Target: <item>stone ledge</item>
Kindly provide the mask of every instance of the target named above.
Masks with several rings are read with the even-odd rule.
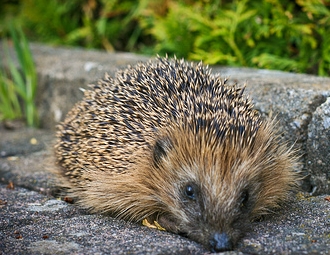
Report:
[[[153,255],[164,254],[210,254],[198,244],[186,238],[166,232],[153,229],[100,215],[91,215],[73,205],[68,204],[62,201],[19,187],[10,190],[0,183],[0,224],[1,228],[0,235],[0,254],[119,254],[149,254]],[[325,201],[325,196],[309,197],[300,196],[280,212],[260,222],[251,223],[252,229],[241,241],[235,251],[226,252],[221,254],[233,255],[238,254],[316,254],[329,254],[330,249],[329,236],[329,202]]]

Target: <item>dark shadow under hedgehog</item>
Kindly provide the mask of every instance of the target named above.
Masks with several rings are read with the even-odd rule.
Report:
[[[78,102],[59,126],[56,153],[63,186],[67,187],[70,195],[77,198],[79,204],[95,212],[108,213],[127,220],[139,222],[145,219],[152,223],[156,221],[168,231],[181,234],[202,244],[212,251],[232,250],[247,230],[251,220],[270,211],[288,198],[289,192],[295,184],[297,175],[294,170],[297,160],[296,156],[280,139],[273,121],[262,121],[258,112],[254,110],[252,104],[243,94],[244,89],[229,85],[221,77],[211,74],[211,70],[201,64],[190,64],[182,60],[159,58],[146,64],[139,64],[117,73],[115,79],[107,76],[90,90],[85,90],[83,100]]]

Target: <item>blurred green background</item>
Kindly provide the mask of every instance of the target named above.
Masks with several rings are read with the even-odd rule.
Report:
[[[13,23],[17,26],[21,26],[29,41],[45,42],[50,44],[80,46],[88,48],[102,48],[108,51],[128,51],[146,54],[174,55],[193,60],[202,60],[208,64],[215,64],[237,66],[245,66],[308,73],[325,76],[330,76],[330,0],[247,0],[237,1],[203,0],[194,1],[190,0],[143,0],[139,1],[121,0],[1,0],[0,5],[0,37],[8,36],[9,32],[9,25]]]

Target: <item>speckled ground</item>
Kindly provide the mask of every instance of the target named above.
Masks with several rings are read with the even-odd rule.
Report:
[[[185,238],[162,231],[150,229],[146,227],[99,215],[91,215],[73,205],[49,196],[43,195],[38,192],[18,187],[11,189],[6,184],[0,184],[0,254],[202,254],[209,253],[198,244]],[[236,250],[226,254],[330,254],[330,202],[326,200],[327,196],[307,197],[299,195],[297,199],[279,212],[259,222],[252,223],[252,229],[240,243]]]

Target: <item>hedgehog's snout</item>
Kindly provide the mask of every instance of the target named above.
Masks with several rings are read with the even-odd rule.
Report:
[[[210,247],[212,252],[221,252],[231,250],[233,249],[233,244],[232,242],[226,233],[222,233],[216,232],[211,237],[209,241]]]

